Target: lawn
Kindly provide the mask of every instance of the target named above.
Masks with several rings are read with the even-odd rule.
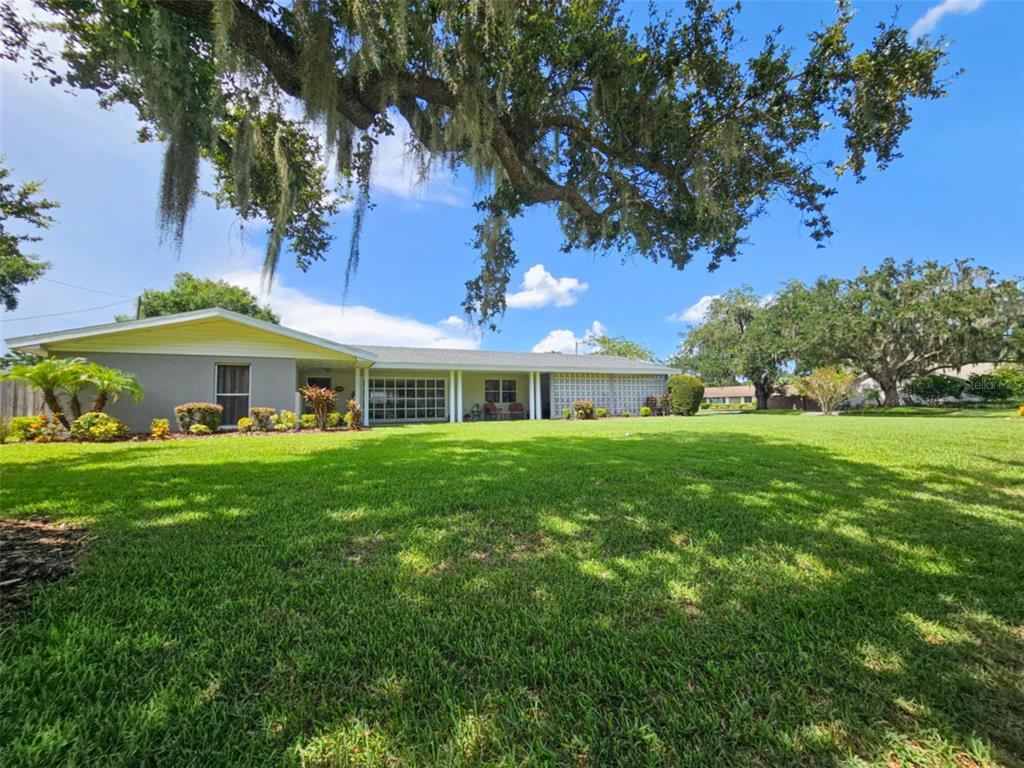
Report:
[[[222,438],[155,444],[5,446],[0,451],[5,516],[43,515],[86,524],[96,536],[75,574],[45,586],[0,635],[0,765],[75,765],[842,765],[1024,765],[1024,420],[1016,418],[771,418],[722,417],[423,426],[346,433]]]

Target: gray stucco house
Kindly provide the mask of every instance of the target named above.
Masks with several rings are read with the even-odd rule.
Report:
[[[298,387],[312,382],[338,391],[340,404],[354,396],[363,405],[368,424],[458,421],[492,418],[561,418],[562,408],[577,399],[590,399],[613,414],[629,411],[635,416],[647,395],[664,392],[668,376],[678,371],[658,364],[610,356],[368,346],[342,344],[218,308],[7,339],[10,349],[63,357],[78,356],[135,374],[146,393],[141,404],[122,399],[107,410],[125,421],[134,432],[147,431],[152,418],[173,418],[173,406],[190,401],[216,402],[224,406],[223,426],[231,427],[255,405],[302,411]]]

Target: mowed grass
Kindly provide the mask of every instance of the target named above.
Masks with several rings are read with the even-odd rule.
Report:
[[[1014,418],[717,417],[401,427],[354,434],[304,434],[102,446],[26,445],[0,448],[4,515],[42,515],[87,524],[97,536],[75,575],[45,587],[0,635],[0,765],[21,765],[790,765],[979,766],[1024,764],[1024,420]]]

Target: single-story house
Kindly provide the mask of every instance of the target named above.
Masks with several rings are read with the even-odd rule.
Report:
[[[756,403],[756,394],[753,384],[712,387],[705,387],[704,396],[704,402],[714,405],[740,405]],[[795,409],[811,411],[817,411],[821,409],[815,400],[800,395],[796,388],[788,385],[779,388],[769,396],[767,405],[768,409]]]
[[[341,411],[352,396],[362,404],[367,424],[381,424],[519,418],[561,418],[562,409],[578,399],[587,399],[617,415],[626,410],[636,415],[648,395],[665,392],[667,377],[679,371],[665,366],[615,356],[396,347],[343,344],[218,308],[7,339],[12,350],[62,357],[77,356],[136,375],[146,394],[141,404],[124,398],[106,409],[137,432],[147,431],[153,418],[172,419],[175,405],[193,401],[217,402],[224,407],[222,424],[229,429],[254,406],[302,411],[299,387],[311,383],[335,389]]]

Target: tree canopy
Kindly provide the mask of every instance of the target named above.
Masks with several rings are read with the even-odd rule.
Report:
[[[49,229],[54,220],[47,212],[59,207],[58,203],[39,196],[42,186],[42,182],[30,181],[17,184],[8,180],[11,172],[4,164],[5,157],[0,156],[0,299],[7,310],[17,309],[19,288],[36,280],[48,269],[49,264],[36,255],[23,250],[27,243],[38,242],[41,238],[31,230]],[[11,226],[15,221],[28,226],[29,231],[12,231]]]
[[[741,377],[754,386],[759,408],[767,408],[767,401],[779,380],[790,357],[791,344],[787,338],[787,330],[774,306],[766,302],[747,285],[715,298],[710,304],[704,321],[684,334],[678,355],[672,360],[678,367],[693,371],[703,382],[717,384],[733,384]]]
[[[733,26],[738,8],[720,8],[710,0],[689,0],[679,18],[653,12],[641,30],[630,25],[617,0],[494,2],[374,0],[212,0],[153,0],[149,2],[34,0],[36,6],[57,16],[67,71],[60,72],[22,14],[9,10],[0,16],[7,57],[27,56],[50,80],[97,92],[103,104],[126,103],[138,110],[143,140],[161,139],[167,148],[159,202],[164,231],[180,244],[196,194],[201,157],[213,163],[217,201],[252,219],[265,216],[271,223],[264,274],[273,277],[283,244],[303,269],[325,256],[331,242],[330,220],[341,204],[334,178],[355,198],[353,235],[348,252],[348,276],[359,264],[359,231],[368,208],[374,146],[407,123],[411,152],[424,176],[439,166],[472,168],[482,188],[476,242],[481,252],[481,274],[467,283],[467,308],[490,325],[505,309],[505,291],[515,260],[509,223],[532,205],[555,206],[564,236],[563,249],[614,250],[683,267],[699,254],[712,267],[739,254],[747,226],[777,197],[791,202],[819,243],[833,232],[825,206],[843,172],[862,180],[871,165],[882,169],[899,156],[900,139],[910,124],[913,101],[945,96],[943,46],[924,37],[913,39],[896,22],[880,25],[870,43],[857,51],[847,34],[854,10],[842,0],[833,19],[810,33],[809,51],[801,57],[772,29],[759,46],[743,43]]]
[[[622,336],[614,337],[603,334],[591,340],[594,348],[590,354],[618,356],[633,359],[657,363],[658,359],[648,347]]]
[[[933,261],[898,263],[889,257],[875,270],[864,269],[852,280],[822,278],[809,287],[794,281],[777,298],[775,305],[791,319],[795,335],[791,354],[801,368],[840,364],[863,371],[876,380],[883,391],[886,405],[900,404],[899,383],[939,369],[975,363],[1018,359],[1024,347],[1024,292],[1018,279],[999,279],[992,271],[964,259],[945,266]]]
[[[175,274],[172,286],[169,290],[146,289],[138,299],[136,317],[118,316],[117,321],[124,321],[218,307],[273,323],[279,323],[279,317],[267,306],[259,304],[259,299],[250,291],[242,287],[233,285],[221,280],[216,281],[197,277],[187,272]]]

